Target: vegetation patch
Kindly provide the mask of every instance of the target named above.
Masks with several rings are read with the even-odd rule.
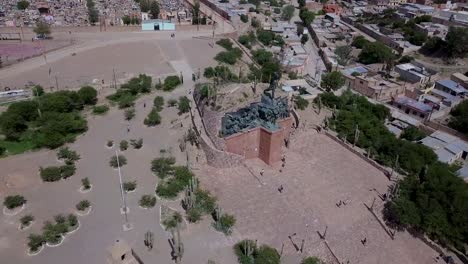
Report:
[[[13,195],[5,197],[4,202],[5,203],[3,203],[6,208],[10,210],[23,206],[27,201],[23,196],[19,195]]]

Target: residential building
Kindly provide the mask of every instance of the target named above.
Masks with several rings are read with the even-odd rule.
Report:
[[[373,38],[382,42],[391,48],[397,51],[398,53],[403,54],[419,50],[421,48],[418,46],[416,46],[404,40],[404,36],[399,33],[394,33],[390,30],[383,27],[380,27],[376,24],[357,24],[356,27],[361,30],[365,33]]]
[[[455,73],[451,75],[450,79],[455,82],[459,84],[465,88],[466,89],[468,89],[468,76],[465,75],[461,73]]]
[[[395,81],[386,79],[376,72],[372,71],[368,68],[364,66],[356,66],[358,67],[349,68],[341,71],[346,79],[345,83],[349,88],[358,92],[363,95],[380,102],[386,102],[390,101],[394,98],[405,94],[405,86]]]
[[[407,82],[414,83],[419,83],[420,85],[424,85],[429,82],[433,73],[430,72],[423,67],[419,67],[413,64],[409,63],[404,63],[406,64],[400,64],[395,67],[395,71],[399,74],[401,79]]]
[[[437,131],[419,141],[424,145],[430,148],[435,152],[438,157],[439,161],[451,164],[457,160],[461,159],[466,160],[468,153],[468,143],[464,141],[459,138],[446,133],[441,131]]]
[[[422,15],[430,15],[434,13],[435,11],[434,7],[426,5],[417,4],[413,3],[407,3],[405,4],[401,4],[397,9],[400,13],[404,14],[409,18],[411,18]]]
[[[417,30],[426,34],[430,37],[438,37],[442,39],[445,39],[445,37],[448,31],[448,27],[445,25],[440,24],[431,22],[421,22],[420,24],[416,24],[416,30]]]
[[[468,94],[468,90],[458,83],[453,81],[454,80],[447,79],[443,79],[445,80],[440,80],[436,81],[434,89],[440,90],[453,96],[463,97]]]
[[[405,96],[399,96],[395,98],[394,98],[392,102],[390,103],[399,109],[403,112],[408,115],[414,116],[421,119],[426,120],[430,118],[430,115],[433,109],[431,106],[415,100]]]
[[[151,19],[153,20],[147,20],[142,22],[141,27],[143,31],[170,31],[175,30],[175,24],[167,20],[155,19]]]

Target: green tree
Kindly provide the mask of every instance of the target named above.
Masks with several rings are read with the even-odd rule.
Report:
[[[127,15],[126,15],[122,17],[122,20],[123,24],[128,26],[129,24],[130,26],[131,21],[130,17]]]
[[[468,28],[462,27],[455,27],[451,26],[448,31],[447,36],[446,34],[447,51],[449,56],[451,57],[455,57],[464,58],[468,53]]]
[[[24,0],[21,0],[17,2],[17,8],[20,10],[24,10],[28,8],[30,4],[28,1]]]
[[[95,105],[97,102],[97,90],[90,86],[85,86],[81,88],[80,88],[78,92],[78,95],[83,103],[89,105]]]
[[[152,1],[150,5],[150,13],[153,19],[158,19],[159,17],[160,11],[160,7],[158,2],[156,1]]]
[[[463,101],[451,110],[450,114],[451,114],[450,120],[448,124],[451,128],[455,129],[460,132],[466,135],[468,135],[468,101],[464,100],[466,101]]]
[[[309,37],[308,35],[304,34],[301,36],[301,42],[303,45],[308,41]]]
[[[371,42],[364,37],[364,36],[359,35],[353,39],[353,41],[351,45],[359,49],[365,48],[364,47],[364,46]]]
[[[306,257],[308,258],[304,258],[301,262],[301,264],[319,264],[324,263],[317,257]]]
[[[359,55],[359,61],[364,64],[381,63],[387,62],[387,61],[392,59],[395,57],[391,49],[384,44],[380,42],[376,41],[377,42],[372,42],[365,45],[364,46],[360,54]]]
[[[409,126],[403,130],[403,132],[400,137],[400,138],[405,139],[411,141],[416,141],[420,140],[425,137],[425,134],[420,130],[416,127],[412,126]]]
[[[42,96],[45,92],[43,87],[39,85],[36,85],[31,89],[33,96]]]
[[[288,5],[284,7],[283,8],[281,14],[281,18],[284,20],[290,21],[294,15],[295,9],[296,8],[292,5]]]
[[[192,11],[192,24],[199,24],[200,22],[200,4],[198,0],[195,0],[194,3]]]
[[[186,96],[182,96],[180,97],[179,98],[178,105],[179,115],[185,113],[189,112],[190,108],[190,101]]]
[[[338,64],[343,65],[341,66],[346,66],[351,58],[352,47],[346,45],[344,46],[340,46],[336,47],[334,52],[337,56],[337,60]]]
[[[161,118],[158,112],[159,112],[157,108],[155,107],[153,107],[153,108],[145,119],[144,122],[145,125],[150,126],[155,126],[161,123]]]
[[[143,12],[147,12],[151,10],[150,9],[151,5],[150,0],[140,0],[139,2],[141,11]]]
[[[249,19],[249,17],[247,15],[243,14],[240,15],[240,20],[244,23],[248,23]]]
[[[294,101],[297,109],[304,110],[308,107],[309,103],[308,101],[299,95],[298,95],[294,97]]]
[[[310,25],[313,21],[315,18],[315,14],[313,12],[306,9],[301,9],[299,15],[300,18],[303,22],[306,27],[310,26]]]
[[[33,29],[34,33],[35,33],[40,36],[47,36],[51,34],[51,32],[50,27],[48,23],[42,21],[38,21],[36,24],[36,27]]]
[[[276,249],[266,245],[263,245],[256,250],[255,263],[262,264],[280,264],[280,256]]]
[[[341,72],[337,71],[332,71],[334,72],[327,73],[323,75],[322,76],[321,84],[320,84],[322,88],[326,89],[327,91],[336,90],[340,88],[344,85],[345,81],[345,79]]]

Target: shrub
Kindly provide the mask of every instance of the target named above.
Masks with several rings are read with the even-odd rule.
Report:
[[[108,140],[106,144],[108,148],[109,147],[112,147],[113,145],[113,141],[112,140]]]
[[[164,98],[161,96],[156,96],[153,102],[153,104],[157,111],[161,111],[163,109],[164,103]]]
[[[126,110],[125,110],[124,114],[125,120],[129,121],[130,120],[134,118],[136,114],[136,112],[135,108],[131,107],[133,108],[130,108]]]
[[[59,180],[62,178],[61,173],[61,167],[51,166],[49,167],[45,167],[47,168],[40,167],[40,175],[43,181],[48,182],[54,182]]]
[[[198,222],[201,219],[202,215],[199,209],[197,208],[192,208],[186,211],[187,220],[192,223]]]
[[[64,165],[60,167],[61,178],[66,179],[74,175],[76,171],[76,166],[72,164],[70,165]]]
[[[317,257],[306,257],[308,258],[304,258],[301,262],[301,264],[320,264],[323,262]]]
[[[188,186],[190,180],[193,176],[193,173],[186,167],[178,166],[174,168],[174,176],[169,178],[164,181],[159,182],[156,189],[156,193],[161,197],[168,198],[172,198],[176,197],[179,193],[184,190],[186,186]]]
[[[172,229],[177,227],[182,221],[182,217],[180,213],[179,212],[175,212],[174,214],[169,217],[169,218],[164,220],[162,224],[167,228],[165,229]]]
[[[176,75],[172,75],[165,78],[163,88],[164,91],[171,91],[175,89],[176,87],[182,83],[180,77]]]
[[[173,107],[177,105],[177,100],[175,99],[169,99],[167,103],[167,104],[169,107]]]
[[[261,245],[263,246],[259,247],[256,253],[255,259],[255,263],[263,263],[276,264],[280,264],[280,256],[276,249],[266,245]]]
[[[143,195],[139,201],[139,205],[144,208],[151,208],[155,206],[156,202],[156,197],[153,195]]]
[[[80,159],[80,155],[75,151],[71,150],[67,147],[61,147],[57,153],[57,158],[61,160],[65,160],[66,164],[68,164],[68,165],[72,164]]]
[[[135,96],[128,94],[123,96],[118,100],[118,105],[119,109],[128,108],[128,107],[132,107],[134,106],[134,102],[136,98]]]
[[[243,14],[240,15],[240,20],[244,23],[248,23],[249,20],[247,15]]]
[[[400,138],[405,139],[411,141],[416,141],[420,140],[425,137],[425,134],[420,130],[416,127],[412,126],[409,126],[403,130],[403,132],[400,137]]]
[[[140,149],[143,145],[143,139],[141,138],[137,140],[133,139],[130,140],[130,143],[134,149]]]
[[[211,194],[208,190],[197,189],[195,192],[195,195],[196,207],[200,209],[200,211],[206,214],[209,214],[213,212],[216,206],[216,198],[213,196]]]
[[[160,124],[161,122],[161,118],[156,107],[153,107],[153,108],[146,118],[145,117],[144,124],[147,126],[155,126]]]
[[[86,178],[84,178],[81,180],[82,184],[84,190],[87,190],[91,188],[91,185],[89,180],[86,176]]]
[[[173,167],[176,161],[174,157],[162,157],[160,158],[154,159],[151,164],[151,171],[156,174],[159,178],[163,179],[170,174],[172,174],[174,170]]]
[[[179,113],[177,114],[182,115],[180,114],[186,113],[190,111],[190,101],[186,96],[182,96],[180,97],[179,98],[178,107]]]
[[[232,215],[226,214],[224,214],[220,216],[219,219],[215,219],[215,221],[214,226],[216,230],[222,232],[227,235],[231,234],[232,230],[232,228],[234,225],[236,221],[235,217]]]
[[[76,209],[80,211],[84,211],[88,209],[91,205],[89,201],[87,200],[82,200],[76,205]]]
[[[233,44],[230,39],[224,38],[219,40],[215,43],[222,47],[226,49],[227,50],[231,50],[233,48]]]
[[[118,168],[120,164],[120,168],[121,167],[127,164],[127,160],[125,156],[121,155],[116,156],[115,154],[114,156],[112,156],[109,162],[110,166],[114,168]]]
[[[309,103],[307,100],[300,96],[296,96],[295,95],[294,100],[296,107],[297,108],[301,110],[305,110],[308,107]]]
[[[78,219],[76,215],[72,214],[69,214],[67,217],[67,223],[70,227],[74,228],[77,227],[78,223]]]
[[[34,221],[35,217],[29,214],[27,215],[26,215],[20,218],[21,228],[26,227],[30,225],[32,221]]]
[[[88,105],[92,105],[96,104],[97,100],[97,90],[90,86],[85,86],[81,88],[77,92],[79,97],[83,103]]]
[[[66,219],[65,216],[64,216],[61,214],[54,216],[54,220],[55,220],[57,224],[61,224],[66,223]]]
[[[251,240],[242,240],[234,245],[234,251],[238,259],[238,262],[242,264],[251,264],[255,263],[254,254],[255,254],[257,250],[257,246],[255,241]],[[249,248],[252,252],[248,253]]]
[[[124,151],[128,149],[128,142],[126,140],[122,140],[120,143],[120,147],[119,145],[121,151]]]
[[[105,105],[98,105],[93,107],[93,114],[100,115],[107,113],[109,109],[109,106]]]
[[[43,234],[45,241],[52,244],[56,244],[60,242],[62,239],[62,234],[67,232],[68,231],[68,227],[66,225],[62,224],[57,224],[55,225],[47,221],[44,226],[43,229],[44,230]]]
[[[222,51],[217,54],[214,59],[220,62],[226,63],[227,64],[234,65],[237,61],[239,59],[242,57],[242,51],[238,48],[237,47],[227,51]]]
[[[31,252],[35,252],[45,243],[45,239],[44,236],[35,234],[30,234],[28,237],[28,246]]]
[[[134,191],[136,189],[137,185],[136,181],[128,181],[123,183],[123,189],[127,192]]]

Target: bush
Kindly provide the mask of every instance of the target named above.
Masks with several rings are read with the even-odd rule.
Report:
[[[98,115],[102,115],[108,112],[109,108],[109,106],[105,105],[98,105],[93,107],[93,114]]]
[[[61,173],[61,167],[51,166],[49,167],[45,167],[47,168],[40,167],[40,175],[43,181],[48,182],[54,182],[59,180],[62,178]]]
[[[248,23],[249,19],[249,17],[247,15],[243,14],[240,15],[240,20],[244,23]]]
[[[276,264],[280,264],[280,256],[276,249],[266,245],[261,245],[256,252],[255,259],[255,263],[261,263]]]
[[[41,96],[45,94],[44,88],[43,87],[39,85],[35,85],[31,90],[33,96],[37,96],[35,97]]]
[[[82,200],[76,205],[76,209],[80,211],[84,211],[88,209],[91,205],[91,203],[87,200]]]
[[[165,78],[163,88],[164,91],[171,91],[175,89],[176,87],[182,83],[180,77],[176,75],[172,75]]]
[[[242,57],[242,52],[238,47],[232,49],[227,51],[222,51],[217,54],[214,59],[220,62],[232,65],[234,65],[237,61],[239,59]]]
[[[87,105],[95,105],[97,102],[97,90],[90,86],[85,86],[81,88],[80,88],[77,93],[82,102]]]
[[[186,167],[178,166],[174,168],[174,175],[163,181],[159,182],[156,189],[156,193],[161,197],[166,198],[175,198],[180,192],[184,190],[186,186],[188,186],[190,180],[193,176],[193,173]]]
[[[13,196],[9,196],[5,197],[4,202],[5,203],[3,203],[5,207],[11,210],[12,209],[23,206],[27,201],[23,196],[19,195],[11,195]]]
[[[139,205],[144,208],[151,208],[155,206],[156,202],[156,197],[153,195],[143,195],[139,201]]]
[[[35,234],[30,234],[28,237],[28,246],[31,252],[35,252],[45,243],[45,239],[44,236]]]
[[[88,190],[92,187],[91,186],[89,179],[87,177],[85,178],[84,178],[81,180],[82,186],[84,190]]]
[[[35,218],[31,215],[29,214],[27,215],[26,215],[20,218],[20,223],[22,228],[26,227],[30,225],[32,221],[34,221]]]
[[[134,149],[138,149],[142,148],[143,144],[143,139],[141,138],[137,140],[133,139],[130,140],[130,143]]]
[[[294,97],[294,101],[297,109],[304,110],[308,107],[309,103],[308,101],[301,96],[300,97],[299,95]]]
[[[60,170],[61,178],[66,179],[74,175],[76,171],[76,166],[72,164],[70,165],[64,165],[60,167]]]
[[[120,143],[120,147],[119,145],[121,151],[124,151],[128,149],[128,142],[126,140],[122,140]]]
[[[416,127],[412,126],[409,126],[403,130],[403,132],[400,137],[400,138],[405,139],[409,141],[416,141],[420,140],[425,137],[425,134],[420,130]]]
[[[128,181],[123,183],[123,187],[124,191],[128,192],[133,191],[136,189],[137,185],[136,181]]]
[[[190,100],[185,96],[181,96],[180,98],[179,96],[178,107],[179,112],[178,114],[180,115],[184,113],[188,113],[190,110]]]
[[[71,150],[67,147],[61,147],[57,153],[57,158],[60,160],[65,160],[66,164],[70,165],[79,160],[80,159],[80,155],[75,151]]]
[[[125,110],[124,114],[125,120],[129,121],[130,120],[134,118],[136,114],[136,112],[135,108],[131,107],[133,108],[130,108],[126,110]]]
[[[208,190],[197,189],[195,192],[195,200],[196,202],[195,207],[199,209],[202,213],[209,214],[213,212],[216,206],[216,198],[213,196],[211,194]]]
[[[182,217],[179,212],[175,212],[174,214],[169,217],[169,218],[164,220],[162,224],[167,228],[165,229],[172,229],[177,227],[182,221]]]
[[[163,109],[164,103],[164,98],[161,96],[156,96],[153,102],[154,108],[156,108],[157,111],[161,111]]]
[[[323,262],[317,257],[306,257],[308,258],[304,258],[301,262],[301,264],[320,264]]]
[[[148,115],[144,120],[144,124],[147,126],[155,126],[160,124],[161,122],[161,118],[156,107],[153,107],[153,108]]]
[[[69,214],[67,217],[67,223],[70,227],[74,228],[78,226],[78,220],[77,216],[73,214]]]
[[[222,47],[226,49],[227,50],[231,50],[233,48],[233,44],[230,39],[224,38],[219,40],[215,43]]]
[[[175,99],[169,99],[167,103],[167,104],[169,107],[173,107],[177,105],[177,100]]]
[[[232,228],[235,224],[236,220],[234,216],[232,215],[226,214],[222,214],[219,219],[215,219],[216,222],[214,224],[215,229],[218,231],[222,232],[226,235],[227,235],[231,234],[232,230]],[[264,263],[268,263],[270,262],[266,262]]]
[[[63,223],[59,223],[55,224],[55,225],[48,221],[46,221],[43,228],[43,234],[45,241],[52,244],[56,244],[60,242],[62,239],[62,235],[68,231],[68,227],[67,225]]]
[[[176,161],[174,157],[163,157],[155,159],[151,162],[151,171],[156,174],[159,178],[163,179],[167,176],[173,173],[174,171],[173,165],[174,165]]]
[[[255,262],[255,254],[257,250],[257,246],[255,241],[251,240],[242,240],[234,245],[234,251],[237,257],[240,264],[254,264]],[[251,250],[250,254],[247,250]]]
[[[120,168],[121,167],[127,164],[127,160],[125,156],[121,155],[116,156],[115,154],[114,156],[112,156],[109,162],[110,166],[114,168],[118,168],[120,164]]]
[[[191,208],[186,211],[186,216],[188,221],[192,223],[199,222],[197,221],[201,220],[202,214],[198,208]]]

